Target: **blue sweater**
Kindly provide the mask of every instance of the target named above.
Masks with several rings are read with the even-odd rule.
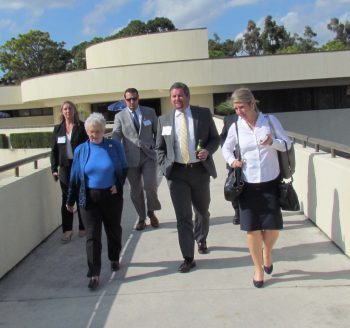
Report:
[[[110,156],[104,146],[103,142],[99,144],[91,143],[90,141],[90,154],[87,162],[84,169],[88,188],[99,189],[105,189],[111,187],[115,182],[115,172],[114,165]]]
[[[89,140],[81,144],[75,149],[72,167],[68,193],[67,205],[72,206],[77,201],[80,207],[86,208],[86,192],[87,184],[85,172],[85,167],[90,155],[90,142]],[[118,141],[104,138],[101,145],[108,153],[114,166],[115,174],[115,180],[114,184],[116,185],[118,193],[122,193],[127,173],[127,163],[124,150],[122,144]]]

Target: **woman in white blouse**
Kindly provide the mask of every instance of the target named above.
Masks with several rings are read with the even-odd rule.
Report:
[[[234,91],[231,98],[233,103],[233,107],[239,117],[237,122],[238,138],[235,123],[230,127],[227,138],[222,148],[223,155],[227,163],[233,168],[242,167],[243,178],[245,182],[245,187],[238,200],[240,213],[241,230],[247,231],[247,239],[248,245],[255,269],[253,280],[254,287],[261,288],[264,283],[264,272],[271,275],[273,268],[271,253],[273,247],[279,236],[279,232],[283,227],[282,216],[278,200],[278,184],[280,175],[277,151],[285,151],[285,142],[290,149],[291,143],[281,124],[275,116],[261,113],[257,107],[257,102],[250,90],[246,88],[241,88]],[[235,159],[234,150],[239,138],[241,153],[241,160]],[[272,123],[274,132],[271,128]]]

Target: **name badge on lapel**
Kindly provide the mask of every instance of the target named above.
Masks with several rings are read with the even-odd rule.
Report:
[[[164,136],[171,135],[172,127],[173,126],[163,126],[162,131],[162,135]]]
[[[60,144],[65,144],[66,142],[66,136],[60,136],[59,138],[58,136],[57,143]]]
[[[143,123],[143,124],[145,127],[151,125],[151,121],[147,119],[148,120],[144,120]]]

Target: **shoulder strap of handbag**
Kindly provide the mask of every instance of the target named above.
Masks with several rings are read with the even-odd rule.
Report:
[[[274,138],[277,138],[276,132],[274,126],[271,121],[270,118],[271,117],[267,114],[264,116],[267,117],[270,127],[274,136]],[[286,154],[288,162],[288,168],[290,172],[291,172],[291,168],[289,154],[286,141],[283,140],[284,144],[285,144]],[[291,175],[291,179],[293,182],[293,179],[292,172]]]
[[[237,122],[236,120],[235,125],[237,137],[237,153],[238,151],[237,158],[240,162],[241,160],[241,153],[239,141],[239,136]]]

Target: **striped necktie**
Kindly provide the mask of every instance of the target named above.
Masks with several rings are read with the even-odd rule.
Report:
[[[188,130],[186,116],[184,112],[181,112],[181,116],[180,133],[180,148],[182,157],[185,164],[188,164],[190,159],[188,145]]]
[[[135,111],[132,111],[133,121],[135,128],[137,132],[138,133],[139,133],[140,127],[140,126],[139,122],[138,117]]]

